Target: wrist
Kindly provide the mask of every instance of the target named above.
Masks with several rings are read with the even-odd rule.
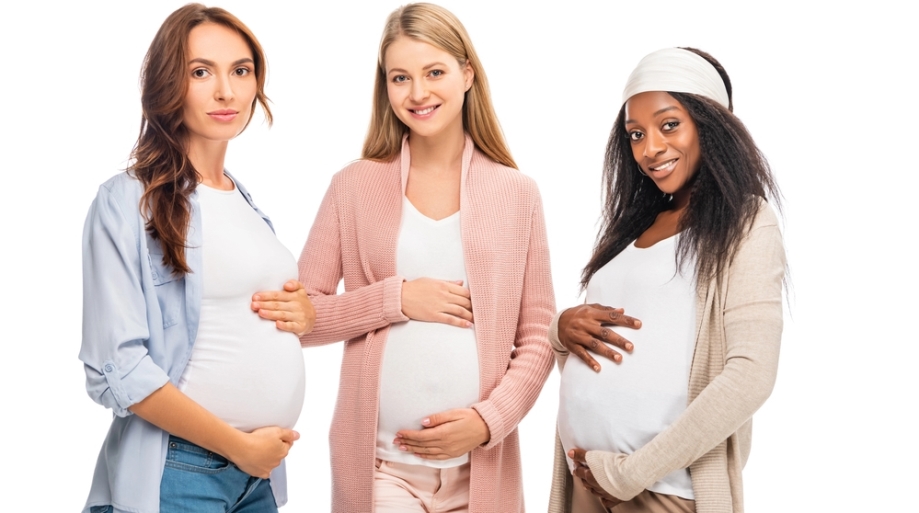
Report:
[[[481,433],[479,446],[484,446],[488,444],[491,439],[491,435],[490,430],[487,424],[477,410],[472,409],[476,416],[480,425],[480,429]]]
[[[241,456],[247,442],[247,434],[231,426],[227,425],[227,429],[219,436],[214,437],[215,452],[222,455],[232,462],[236,463],[242,459]]]

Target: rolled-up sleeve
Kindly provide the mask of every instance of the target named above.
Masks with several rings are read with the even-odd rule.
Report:
[[[89,211],[84,227],[82,253],[83,261],[83,339],[79,357],[84,363],[87,391],[93,400],[111,409],[118,416],[130,415],[128,408],[167,383],[168,375],[150,358],[147,346],[149,335],[146,301],[141,273],[143,261],[140,252],[140,221],[130,222],[125,213],[127,201],[106,185],[102,186]]]

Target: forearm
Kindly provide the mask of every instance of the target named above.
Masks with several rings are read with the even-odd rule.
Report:
[[[403,280],[401,276],[394,276],[343,294],[310,294],[316,313],[316,322],[311,332],[299,338],[304,346],[318,345],[350,339],[384,327],[396,322],[408,321],[401,311],[401,288]],[[300,280],[308,279],[305,272]]]
[[[647,444],[630,455],[600,451],[587,451],[587,461],[598,482],[606,491],[623,500],[628,500],[676,469],[686,468],[701,457],[723,442],[748,421],[765,400],[772,388],[774,373],[764,369],[773,368],[778,356],[776,350],[773,358],[763,358],[771,362],[738,361],[726,368],[687,408],[674,423],[655,437]]]
[[[244,442],[245,433],[234,428],[207,410],[187,396],[170,383],[168,383],[128,409],[134,414],[167,432],[219,454],[233,461],[236,451]]]
[[[506,371],[500,382],[485,400],[473,406],[486,422],[492,438],[484,448],[488,449],[501,442],[519,423],[534,404],[552,368],[553,354],[551,346],[547,342],[547,330],[555,312],[554,293],[552,286],[548,247],[541,204],[537,201],[531,214],[531,227],[520,302],[520,312],[515,334],[514,349]]]

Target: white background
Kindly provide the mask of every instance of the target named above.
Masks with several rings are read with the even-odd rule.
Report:
[[[899,510],[900,497],[915,488],[917,339],[912,322],[917,284],[911,240],[916,239],[917,127],[915,11],[889,3],[764,2],[746,7],[725,1],[561,2],[547,8],[521,2],[452,0],[443,2],[466,24],[490,79],[497,112],[520,169],[536,179],[543,193],[558,306],[578,303],[577,278],[591,250],[600,208],[600,172],[605,142],[618,108],[624,79],[642,56],[661,47],[694,45],[721,60],[735,83],[735,110],[770,161],[784,194],[784,229],[792,281],[777,387],[756,417],[753,452],[744,475],[748,512]],[[158,26],[181,2],[149,1],[133,5],[123,2],[17,2],[1,12],[3,114],[0,168],[3,172],[2,231],[3,306],[1,323],[4,509],[17,504],[33,511],[77,511],[82,506],[111,414],[87,398],[79,352],[81,313],[80,237],[85,214],[99,184],[125,166],[140,123],[138,76],[142,58]],[[258,2],[228,1],[221,4],[246,22],[263,43],[270,65],[268,88],[277,122],[270,130],[257,120],[230,148],[227,163],[274,221],[280,239],[298,256],[331,175],[358,155],[369,118],[372,80],[380,31],[395,2],[327,2],[297,6],[266,0]],[[291,500],[285,512],[327,511],[330,495],[327,437],[337,384],[341,345],[305,350],[308,397],[297,428],[303,436],[289,457]],[[526,501],[531,511],[546,510],[559,377],[554,371],[535,407],[521,426]]]

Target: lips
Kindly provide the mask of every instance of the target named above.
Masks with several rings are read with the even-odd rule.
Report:
[[[675,165],[678,159],[674,158],[657,165],[649,167],[649,170],[653,172],[664,171],[668,171],[672,169]]]
[[[440,107],[440,105],[427,106],[427,107],[412,109],[407,109],[416,117],[422,117],[420,118],[426,117],[433,113],[434,111]]]
[[[209,112],[207,113],[211,118],[222,122],[226,122],[231,121],[238,115],[238,111],[227,109],[222,109]]]

